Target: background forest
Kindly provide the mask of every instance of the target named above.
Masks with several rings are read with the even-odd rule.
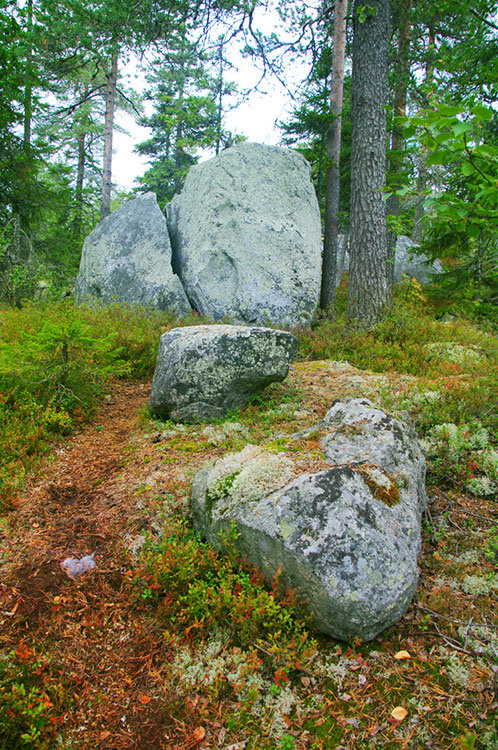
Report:
[[[128,196],[112,189],[112,143],[116,109],[123,108],[149,129],[150,137],[135,148],[150,161],[134,192],[154,190],[162,206],[181,188],[189,167],[202,156],[213,154],[244,135],[226,131],[225,113],[249,92],[236,89],[235,53],[260,67],[261,75],[284,88],[293,104],[289,115],[279,124],[282,143],[302,152],[311,164],[318,197],[326,219],[326,194],[333,195],[336,230],[348,235],[350,227],[352,38],[354,17],[360,30],[373,7],[357,3],[356,13],[344,3],[310,2],[179,2],[162,4],[156,0],[140,0],[130,9],[117,2],[4,1],[0,16],[2,83],[0,103],[0,218],[0,293],[3,300],[16,305],[28,298],[72,289],[84,237],[95,224]],[[384,195],[391,246],[396,234],[410,234],[428,256],[442,258],[447,272],[439,281],[442,300],[457,303],[470,315],[492,315],[496,300],[496,244],[497,116],[495,111],[497,80],[496,19],[491,2],[418,2],[395,0],[391,5],[388,31],[387,164]],[[143,72],[145,89],[139,93],[125,88],[120,75],[131,58]],[[332,76],[334,31],[343,56]],[[343,94],[337,99],[337,71],[343,76]],[[338,9],[346,19],[333,26]]]

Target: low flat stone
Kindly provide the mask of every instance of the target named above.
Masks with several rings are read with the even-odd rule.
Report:
[[[251,398],[271,383],[281,381],[287,376],[290,364],[297,350],[297,339],[288,332],[268,328],[225,325],[203,325],[191,327],[176,328],[163,334],[161,338],[149,403],[151,411],[164,419],[186,422],[210,421],[224,415],[235,408],[244,408]]]
[[[227,532],[234,521],[239,536],[233,542],[239,554],[261,569],[268,581],[281,569],[282,582],[294,590],[312,613],[314,623],[321,632],[341,640],[357,637],[368,641],[399,620],[410,604],[418,582],[417,556],[421,545],[420,522],[426,499],[424,486],[425,462],[411,427],[374,408],[366,399],[355,399],[333,405],[321,426],[333,426],[333,431],[324,438],[325,458],[336,466],[313,474],[304,474],[263,496],[255,496],[254,488],[258,486],[257,468],[264,480],[259,486],[268,486],[270,470],[256,455],[255,472],[250,469],[250,457],[243,455],[237,470],[237,454],[200,471],[194,481],[192,497],[194,524],[215,547],[222,548],[220,532]],[[222,483],[224,465],[228,473],[226,485]],[[231,496],[231,488],[237,486],[236,497]],[[244,475],[248,489],[244,496]]]

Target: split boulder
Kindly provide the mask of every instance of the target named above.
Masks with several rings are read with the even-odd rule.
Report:
[[[133,305],[139,304],[163,310],[173,310],[180,318],[192,310],[179,278],[172,270],[171,246],[165,218],[153,193],[147,193],[125,203],[100,222],[85,240],[76,285],[76,297],[79,302],[89,299],[98,300],[108,303],[115,301]]]
[[[173,199],[167,210],[168,221],[174,252],[176,270],[195,309],[216,321],[228,315],[236,322],[293,326],[310,320],[316,308],[320,287],[321,265],[321,232],[319,207],[311,180],[309,165],[300,154],[281,148],[246,142],[231,147],[214,158],[191,167],[182,192]]]
[[[327,431],[322,440],[325,457],[332,467],[316,473],[303,474],[289,482],[287,456],[276,467],[275,454],[269,454],[268,466],[259,455],[231,454],[199,472],[193,486],[193,516],[195,525],[215,547],[222,547],[220,532],[227,532],[234,521],[238,534],[233,542],[239,554],[261,570],[269,581],[281,568],[282,582],[294,590],[312,613],[314,623],[321,632],[341,640],[357,637],[368,641],[399,620],[410,604],[418,582],[417,558],[421,542],[421,515],[426,503],[424,483],[425,463],[412,427],[375,408],[364,398],[334,404],[318,428]]]
[[[297,351],[297,339],[288,332],[268,328],[225,325],[203,325],[191,327],[176,328],[167,332],[161,337],[149,404],[151,411],[162,418],[183,422],[209,421],[221,417],[235,408],[244,408],[251,398],[271,383],[284,380],[288,373],[289,366]]]

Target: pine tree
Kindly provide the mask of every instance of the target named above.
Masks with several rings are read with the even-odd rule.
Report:
[[[160,206],[164,205],[181,189],[188,170],[196,162],[200,149],[213,149],[217,152],[231,141],[231,136],[223,127],[223,97],[234,89],[224,83],[222,64],[220,69],[221,48],[213,61],[196,51],[196,45],[188,40],[185,29],[174,49],[168,49],[167,65],[160,67],[157,62],[153,65],[153,71],[148,79],[152,87],[146,97],[155,102],[155,112],[149,117],[143,118],[142,124],[152,129],[152,137],[135,148],[138,152],[149,156],[150,167],[140,181],[143,190],[151,190],[156,193]],[[214,62],[218,70],[211,69]]]
[[[367,6],[356,0],[354,5],[353,20],[352,123],[350,263],[348,307],[348,317],[363,326],[371,326],[381,317],[389,303],[389,281],[387,267],[387,243],[385,209],[383,194],[386,176],[386,108],[388,101],[389,4],[389,0],[371,0]]]

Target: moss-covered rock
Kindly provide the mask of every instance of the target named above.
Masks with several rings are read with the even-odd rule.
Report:
[[[162,418],[183,422],[211,421],[223,416],[233,409],[245,407],[250,399],[271,383],[284,380],[288,373],[290,364],[297,351],[297,339],[288,332],[261,327],[250,327],[227,325],[202,325],[169,330],[161,338],[149,404],[152,412]]]
[[[363,398],[335,404],[321,424],[336,427],[323,440],[328,461],[337,465],[314,474],[304,474],[289,482],[286,477],[292,470],[291,461],[275,454],[273,464],[261,449],[249,445],[239,454],[230,454],[197,473],[193,488],[193,514],[195,526],[218,548],[224,535],[234,522],[239,535],[233,542],[239,554],[261,569],[268,581],[281,569],[281,580],[296,592],[312,613],[315,626],[326,634],[345,640],[356,637],[371,639],[402,616],[411,601],[418,581],[417,557],[420,547],[420,519],[426,500],[424,487],[425,463],[411,428],[377,409]],[[339,457],[343,453],[343,461],[335,461],[334,439],[339,440]]]

